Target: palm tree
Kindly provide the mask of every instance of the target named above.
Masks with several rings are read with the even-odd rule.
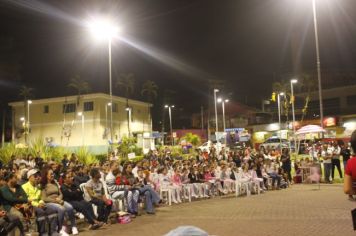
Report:
[[[129,96],[134,92],[135,88],[135,78],[133,73],[129,73],[127,74],[120,74],[120,75],[116,82],[116,87],[117,87],[125,93],[126,101],[126,107],[129,108]],[[127,113],[127,118],[128,132],[128,136],[130,136],[130,123],[129,118],[130,120],[129,113],[128,111]]]
[[[302,77],[302,84],[301,89],[306,92],[306,94],[304,102],[304,106],[302,110],[302,114],[301,123],[302,123],[307,113],[308,109],[308,104],[309,106],[311,92],[316,90],[317,88],[317,80],[314,78],[309,74],[303,74]]]
[[[279,82],[274,82],[272,85],[272,89],[274,93],[278,94],[283,93],[285,94],[283,104],[282,103],[283,112],[285,116],[287,121],[288,121],[288,117],[290,105],[291,98],[290,85],[288,81],[281,81]]]
[[[28,127],[29,121],[27,120],[28,118],[28,110],[27,108],[28,104],[27,104],[29,99],[33,96],[33,91],[34,89],[30,87],[24,85],[20,87],[19,95],[23,98],[24,112],[24,116],[26,120],[24,128],[25,138],[26,145],[28,143],[27,136],[29,132]]]
[[[141,93],[142,96],[146,96],[147,100],[149,103],[153,103],[153,99],[154,101],[157,97],[158,93],[158,88],[157,84],[154,81],[148,80],[147,81],[146,80],[142,86]],[[151,109],[150,105],[148,105],[149,116],[149,120],[152,128],[152,124]]]
[[[69,84],[68,83],[68,88],[72,88],[72,89],[76,90],[77,94],[77,106],[81,105],[80,104],[81,95],[84,93],[88,93],[90,91],[90,87],[89,83],[82,79],[79,75],[75,75],[71,80]]]

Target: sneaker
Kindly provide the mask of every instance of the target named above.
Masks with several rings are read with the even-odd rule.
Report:
[[[77,228],[78,227],[72,227],[72,234],[75,235],[79,234],[79,232]]]
[[[61,228],[63,229],[58,233],[62,236],[69,236],[69,235],[65,230],[65,228]]]

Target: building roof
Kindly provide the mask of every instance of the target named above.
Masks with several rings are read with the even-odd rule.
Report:
[[[51,98],[35,99],[31,99],[34,105],[35,104],[46,104],[50,103],[63,102],[76,101],[78,96],[79,95],[73,95],[71,96],[55,97]],[[99,98],[106,99],[110,102],[110,96],[109,94],[101,93],[93,93],[91,94],[85,94],[81,95],[81,99],[95,99]],[[138,105],[147,106],[154,106],[150,103],[131,99],[129,99],[129,103]],[[112,97],[114,102],[121,102],[126,103],[126,98],[113,95]],[[9,106],[23,106],[23,101],[16,101],[8,103]]]

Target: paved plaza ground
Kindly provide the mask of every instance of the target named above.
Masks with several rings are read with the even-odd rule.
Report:
[[[206,231],[211,235],[239,235],[254,236],[269,235],[273,236],[284,235],[321,235],[325,236],[344,235],[356,235],[352,228],[350,209],[356,208],[356,202],[349,201],[343,193],[341,184],[327,185],[322,184],[319,191],[317,185],[294,185],[287,190],[271,191],[264,194],[237,198],[230,196],[197,201],[176,205],[157,208],[157,214],[153,216],[144,214],[125,225],[115,224],[96,231],[89,231],[81,232],[80,235],[85,236],[103,235],[107,236],[116,235],[153,235],[162,235],[179,226],[186,225],[194,225]]]

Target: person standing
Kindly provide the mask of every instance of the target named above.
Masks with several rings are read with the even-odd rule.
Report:
[[[291,169],[291,162],[290,158],[289,149],[285,148],[284,150],[283,148],[281,159],[282,164],[282,168],[285,174],[286,173],[287,173],[289,182],[291,183],[292,182]]]
[[[346,171],[346,164],[348,160],[349,160],[351,156],[351,152],[350,148],[343,143],[342,146],[340,155],[341,154],[343,158],[344,171],[345,169]]]
[[[331,161],[333,150],[333,148],[329,143],[328,146],[324,145],[321,152],[321,157],[323,158],[324,170],[324,179],[325,183],[332,183],[332,181],[330,181],[330,173],[332,166],[332,161]]]
[[[352,133],[350,143],[351,141],[351,147],[354,154],[347,162],[345,171],[344,186],[344,193],[349,195],[349,199],[351,197],[353,200],[352,195],[356,195],[356,189],[354,183],[356,183],[356,154],[355,156],[356,150],[356,130]]]
[[[332,153],[332,178],[334,181],[334,173],[335,167],[337,168],[340,178],[343,178],[341,169],[340,158],[341,149],[339,145],[335,142],[334,145],[334,149]]]

